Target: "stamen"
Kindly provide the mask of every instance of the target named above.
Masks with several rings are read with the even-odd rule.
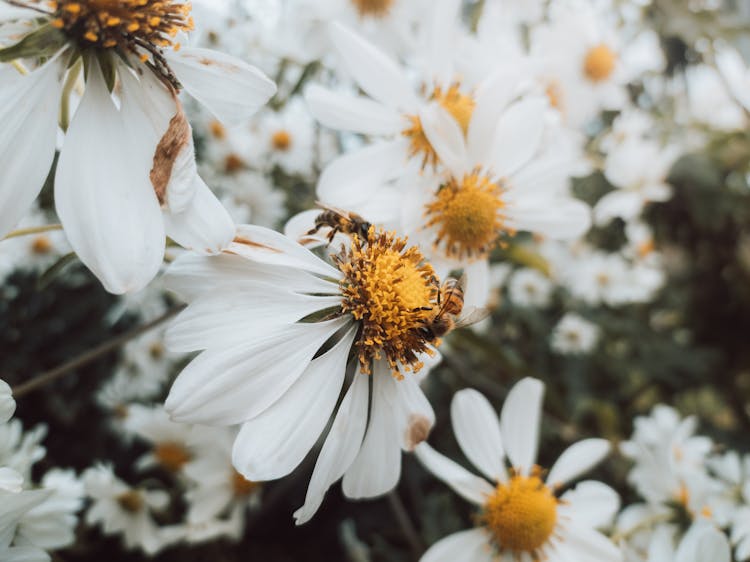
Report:
[[[431,352],[430,344],[437,345],[425,335],[424,327],[435,315],[437,310],[438,288],[433,268],[424,262],[424,257],[416,247],[408,247],[405,239],[396,238],[393,233],[378,232],[371,226],[366,241],[354,236],[351,249],[342,251],[334,260],[345,276],[341,283],[343,298],[342,312],[350,314],[362,323],[361,332],[355,345],[358,351],[360,365],[363,372],[370,373],[372,361],[382,357],[386,359],[395,377],[401,378],[399,369],[417,372],[422,366],[418,355]]]
[[[614,70],[616,62],[616,54],[605,44],[600,44],[588,51],[584,61],[584,73],[592,82],[601,82],[606,80],[610,77]]]
[[[351,0],[355,7],[361,17],[365,17],[382,18],[388,15],[394,3],[394,0]]]
[[[505,205],[502,188],[477,170],[459,180],[452,178],[438,190],[433,201],[426,206],[427,228],[435,227],[437,231],[435,247],[443,247],[444,252],[448,257],[458,259],[471,259],[485,257],[498,242],[502,234],[514,232],[506,226],[506,218],[503,212]]]

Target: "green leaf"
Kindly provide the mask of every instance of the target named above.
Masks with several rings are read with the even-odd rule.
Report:
[[[67,37],[59,30],[48,24],[27,35],[19,42],[6,48],[0,50],[0,62],[9,62],[17,59],[37,57],[48,57],[55,54],[66,45],[68,41]]]

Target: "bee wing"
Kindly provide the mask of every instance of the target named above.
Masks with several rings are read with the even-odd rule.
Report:
[[[480,322],[490,316],[491,311],[488,307],[480,308],[472,307],[469,309],[464,311],[456,322],[456,328],[466,327]]]
[[[349,217],[349,212],[339,208],[328,205],[320,201],[316,201],[315,204],[316,206],[325,211],[330,211],[335,213],[340,216],[347,218]]]

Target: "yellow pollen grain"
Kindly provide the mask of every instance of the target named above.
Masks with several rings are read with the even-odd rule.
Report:
[[[382,18],[388,15],[393,5],[395,0],[351,0],[360,17],[365,17]]]
[[[378,232],[372,227],[366,240],[354,239],[351,248],[340,253],[334,260],[345,276],[341,283],[343,298],[342,312],[350,314],[363,325],[361,333],[355,345],[358,351],[361,370],[366,373],[371,372],[371,361],[385,357],[395,377],[399,377],[399,364],[405,370],[418,371],[421,367],[419,354],[429,352],[428,342],[423,334],[422,329],[437,305],[438,285],[432,267],[424,262],[424,258],[416,247],[406,247],[406,240],[397,238],[393,233]]]
[[[160,466],[169,471],[175,473],[180,471],[191,459],[191,454],[183,444],[172,442],[166,442],[155,445],[154,455]]]
[[[512,229],[507,228],[505,224],[503,189],[486,176],[475,171],[458,180],[453,178],[440,188],[433,199],[426,207],[427,228],[434,228],[437,232],[435,246],[442,249],[448,257],[458,259],[485,257],[499,241],[500,236],[504,233],[512,233]]]
[[[480,521],[488,530],[502,552],[510,551],[516,555],[526,553],[532,556],[534,560],[538,559],[540,550],[553,536],[558,517],[558,500],[549,487],[546,486],[539,476],[538,471],[531,476],[514,475],[508,482],[499,484],[494,493],[486,502]]]
[[[472,97],[461,92],[459,84],[453,84],[445,91],[439,86],[434,89],[430,99],[436,102],[452,116],[466,136],[476,103]],[[428,164],[434,167],[438,164],[438,156],[425,134],[421,120],[418,116],[407,116],[410,126],[401,133],[410,140],[410,157],[422,156],[422,168],[425,168]]]
[[[244,497],[248,496],[260,487],[259,483],[248,480],[241,474],[235,470],[233,470],[231,478],[231,486],[236,497]]]
[[[271,144],[273,149],[279,151],[283,152],[287,151],[291,148],[292,144],[292,135],[288,131],[284,130],[279,130],[274,132],[271,138]]]
[[[612,74],[615,68],[617,56],[606,44],[599,44],[588,51],[584,61],[584,73],[592,82],[601,82],[607,80]]]

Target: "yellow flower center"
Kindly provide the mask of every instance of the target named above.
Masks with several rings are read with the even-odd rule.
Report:
[[[50,253],[54,247],[49,237],[44,235],[41,235],[34,238],[31,245],[31,249],[34,254],[40,255],[44,255]]]
[[[504,232],[513,233],[505,224],[503,189],[486,176],[476,171],[466,175],[459,181],[452,178],[438,190],[433,200],[426,206],[427,228],[434,227],[437,231],[435,246],[442,247],[447,257],[459,259],[485,257],[494,246]]]
[[[131,490],[116,497],[116,501],[122,509],[130,513],[137,513],[142,510],[144,503],[141,493],[135,490]]]
[[[616,62],[616,55],[606,44],[601,44],[590,49],[586,55],[584,62],[584,73],[592,82],[601,82],[606,80],[610,77],[614,70]]]
[[[260,487],[259,483],[248,480],[241,474],[235,470],[233,470],[231,481],[232,489],[236,497],[244,497],[248,496]]]
[[[292,143],[292,136],[288,131],[284,130],[280,130],[275,132],[272,136],[271,141],[272,148],[275,150],[284,152],[290,150]]]
[[[226,128],[224,127],[222,123],[217,120],[212,120],[209,124],[209,130],[212,137],[218,140],[223,140],[226,138],[227,134]]]
[[[434,89],[431,99],[436,102],[452,116],[459,125],[466,136],[469,125],[476,104],[472,97],[461,92],[458,84],[454,84],[444,92],[439,86]],[[438,156],[426,136],[419,116],[408,116],[411,126],[401,133],[410,140],[410,157],[422,156],[422,169],[428,165],[437,166]]]
[[[366,17],[381,18],[388,15],[394,3],[394,0],[351,0],[354,6],[361,17]]]
[[[232,174],[237,172],[244,168],[245,166],[244,160],[238,155],[234,153],[230,153],[225,157],[224,162],[224,169],[227,174]]]
[[[342,312],[351,314],[362,326],[356,345],[362,371],[370,374],[372,361],[384,356],[397,378],[399,365],[405,370],[418,371],[422,366],[418,354],[431,352],[428,344],[438,344],[425,334],[424,327],[436,315],[439,286],[432,267],[424,262],[424,257],[416,247],[406,248],[406,240],[395,237],[394,233],[376,232],[372,226],[366,240],[353,237],[351,249],[343,251],[333,259],[344,275],[341,285],[343,297]]]
[[[183,445],[175,442],[164,442],[156,445],[154,452],[157,462],[165,469],[174,473],[179,472],[191,459],[191,454]]]
[[[530,477],[515,475],[506,483],[498,484],[495,492],[486,502],[480,521],[489,530],[501,552],[511,551],[515,554],[530,553],[535,561],[539,558],[539,551],[553,535],[557,520],[557,512],[558,500],[536,473]]]
[[[151,47],[162,48],[170,47],[179,48],[172,43],[174,38],[180,31],[190,31],[195,27],[190,13],[192,8],[190,2],[182,2],[174,0],[51,0],[47,3],[54,13],[53,26],[63,30],[70,36],[85,46],[95,45],[104,48],[123,47],[133,51],[136,47],[147,48]]]

